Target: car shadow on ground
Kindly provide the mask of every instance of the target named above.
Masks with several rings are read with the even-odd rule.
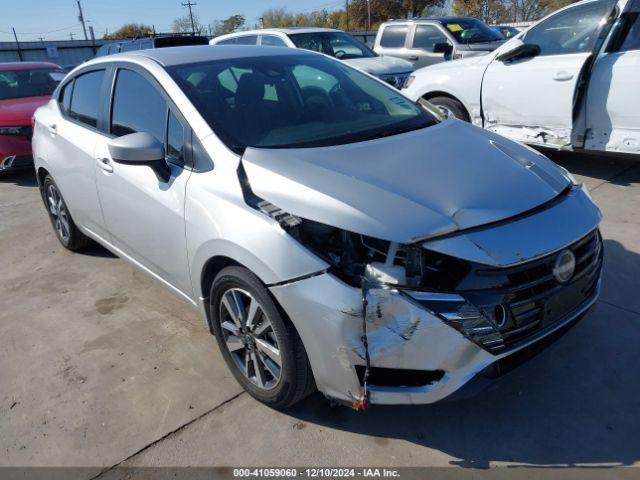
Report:
[[[28,187],[37,187],[37,181],[35,173],[32,169],[26,169],[22,170],[13,172],[4,172],[0,173],[0,185],[5,184],[13,184],[17,186]]]
[[[594,154],[588,154],[580,152],[558,151],[553,151],[540,149],[541,152],[556,163],[564,167],[573,174],[610,182],[614,184],[627,186],[631,184],[627,175],[621,175],[638,166],[636,170],[640,175],[640,162],[636,159],[628,155],[614,154],[603,155],[602,153]]]
[[[604,302],[599,302],[593,311],[557,342],[522,366],[501,378],[496,385],[472,398],[421,406],[373,406],[367,413],[359,413],[345,407],[332,407],[318,392],[286,413],[303,421],[372,437],[372,442],[383,445],[393,439],[399,439],[442,452],[458,459],[449,464],[465,467],[488,468],[492,462],[509,462],[516,465],[554,466],[597,465],[629,465],[640,460],[640,440],[637,433],[640,429],[640,357],[637,353],[640,342],[640,313],[627,312]],[[609,266],[626,263],[640,267],[640,254],[626,250],[619,242],[606,241],[605,249],[610,255]],[[640,280],[635,280],[635,285],[626,285],[629,295],[639,291]]]
[[[23,187],[37,187],[38,185],[35,173],[31,170],[21,170],[23,171],[10,172],[0,175],[0,185],[5,184],[11,184]],[[104,258],[119,258],[108,250],[95,242],[88,247],[77,253],[85,255]]]

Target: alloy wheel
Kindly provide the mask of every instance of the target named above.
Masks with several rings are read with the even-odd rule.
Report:
[[[237,367],[246,378],[258,387],[265,390],[270,390],[276,387],[280,381],[282,370],[282,359],[280,353],[280,348],[271,322],[259,302],[247,291],[237,288],[230,288],[224,292],[221,298],[219,308],[219,318],[225,346]]]
[[[54,227],[58,235],[64,243],[69,242],[71,233],[70,220],[68,212],[60,194],[55,185],[50,184],[47,189],[47,201],[50,213],[53,221]]]

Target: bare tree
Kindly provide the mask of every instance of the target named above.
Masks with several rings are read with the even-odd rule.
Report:
[[[191,18],[187,15],[175,19],[172,24],[172,28],[173,32],[180,33],[191,33],[192,31]],[[204,26],[200,22],[198,17],[194,13],[193,17],[196,34],[201,34],[204,30]]]

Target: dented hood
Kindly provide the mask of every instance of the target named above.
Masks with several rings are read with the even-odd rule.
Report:
[[[431,127],[399,135],[358,143],[321,148],[275,149],[247,148],[242,160],[252,191],[261,198],[294,215],[372,237],[405,243],[486,224],[517,215],[549,201],[566,188],[570,181],[550,160],[533,150],[461,121],[449,120]]]

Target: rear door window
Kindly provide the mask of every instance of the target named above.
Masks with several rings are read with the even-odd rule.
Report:
[[[58,100],[59,105],[64,114],[68,115],[70,107],[72,95],[73,87],[73,81],[68,82],[61,90]]]
[[[408,30],[408,25],[393,25],[385,27],[380,41],[380,46],[387,48],[400,48],[404,47]]]
[[[75,79],[72,98],[69,108],[69,116],[73,119],[79,122],[95,128],[97,127],[97,123],[101,94],[101,89],[105,73],[104,69],[80,75]]]

